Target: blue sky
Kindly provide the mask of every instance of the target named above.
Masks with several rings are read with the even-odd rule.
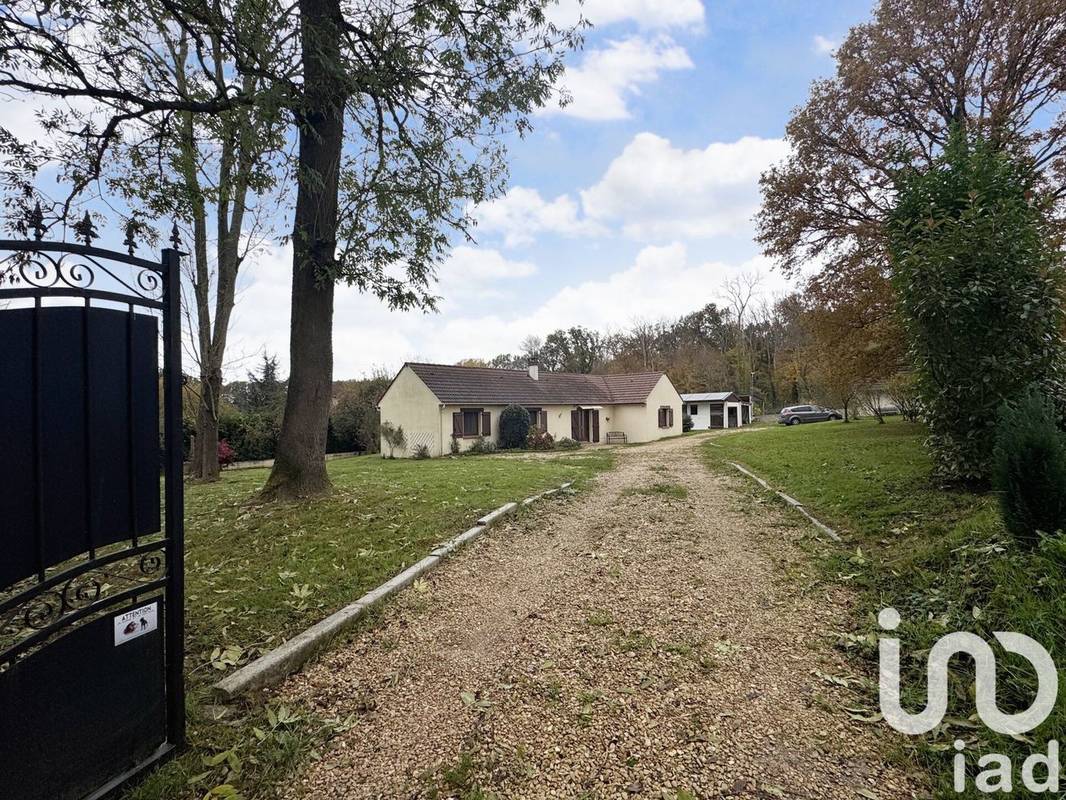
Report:
[[[452,361],[516,350],[523,337],[578,323],[601,329],[623,329],[636,318],[673,318],[721,298],[721,282],[740,271],[763,272],[766,295],[780,294],[789,287],[753,243],[750,218],[758,204],[758,172],[787,152],[781,140],[791,109],[804,102],[811,80],[833,73],[831,46],[870,14],[871,2],[795,2],[784,0],[589,0],[584,13],[594,24],[581,51],[570,56],[564,83],[575,98],[570,107],[537,115],[534,134],[510,143],[511,189],[508,196],[478,211],[477,246],[459,246],[440,274],[441,313],[432,315],[387,313],[375,302],[342,289],[338,299],[335,342],[337,378],[355,377],[377,366],[393,370],[405,360]],[[244,351],[264,345],[285,357],[284,314],[271,325],[260,313],[278,301],[258,296],[254,283],[243,295],[234,334]],[[266,289],[265,275],[270,258],[252,276]],[[269,295],[284,296],[284,280]]]
[[[533,134],[509,142],[511,173],[509,194],[477,210],[476,244],[457,246],[441,270],[437,292],[442,298],[440,314],[396,313],[344,286],[338,290],[335,326],[335,377],[356,378],[380,367],[392,372],[406,360],[454,361],[516,350],[523,337],[573,325],[621,331],[635,320],[673,318],[722,298],[721,282],[741,272],[761,272],[766,297],[785,293],[789,285],[758,252],[750,219],[758,206],[758,173],[788,152],[782,138],[791,110],[804,102],[811,80],[833,73],[832,48],[853,25],[870,17],[871,1],[725,0],[586,0],[584,13],[596,26],[587,33],[584,50],[571,54],[562,84],[573,93],[574,103],[537,114]],[[278,355],[287,371],[290,252],[282,246],[265,247],[245,270],[231,334],[229,376],[241,377],[262,350]],[[576,2],[562,0],[558,19],[574,18]]]

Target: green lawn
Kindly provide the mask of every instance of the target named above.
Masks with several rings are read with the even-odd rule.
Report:
[[[813,542],[811,548],[823,579],[854,586],[859,599],[852,631],[842,632],[839,644],[867,663],[866,714],[876,714],[877,612],[888,605],[899,609],[904,621],[899,630],[905,653],[903,686],[905,703],[912,711],[924,707],[926,655],[934,642],[949,631],[970,630],[992,642],[994,630],[1020,631],[1042,643],[1060,666],[1066,663],[1066,544],[1049,545],[1033,553],[1012,542],[999,521],[995,496],[940,488],[930,480],[931,462],[923,447],[924,427],[893,418],[882,426],[871,420],[825,423],[717,437],[703,446],[711,467],[735,473],[726,461],[741,462],[773,485],[802,501],[814,514],[842,532],[844,543]],[[1051,717],[1024,741],[998,736],[979,724],[974,715],[972,663],[965,659],[952,662],[952,701],[944,725],[923,738],[902,739],[901,754],[927,767],[938,797],[984,797],[972,790],[976,757],[991,752],[1011,754],[1017,771],[1026,755],[1066,736],[1066,715],[1061,702]],[[1000,652],[998,698],[1002,711],[1028,708],[1036,686],[1033,674],[1023,660]],[[952,742],[959,737],[967,742],[970,793],[956,794],[951,785]]]
[[[931,462],[922,445],[925,435],[925,427],[890,416],[884,425],[868,419],[848,423],[830,422],[787,427],[780,426],[756,433],[717,437],[706,452],[713,459],[734,461],[748,467],[771,483],[820,512],[818,516],[831,525],[872,540],[887,533],[920,529],[927,535],[947,530],[983,514],[994,507],[991,497],[944,490],[930,483]]]
[[[210,685],[233,669],[355,599],[425,555],[438,543],[467,529],[486,511],[571,480],[580,484],[612,463],[610,452],[573,452],[546,457],[516,458],[493,456],[416,460],[387,460],[372,456],[335,460],[327,464],[335,488],[329,496],[305,504],[248,505],[268,473],[262,469],[227,472],[219,482],[186,487],[187,661],[191,752],[161,770],[129,795],[135,798],[272,797],[274,783],[325,739],[342,729],[347,721],[319,719],[306,709],[280,709],[255,700],[223,709],[212,705]]]

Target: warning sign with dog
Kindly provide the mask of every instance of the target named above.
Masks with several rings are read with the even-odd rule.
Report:
[[[158,621],[158,601],[123,613],[114,618],[114,645],[118,646],[157,629]]]

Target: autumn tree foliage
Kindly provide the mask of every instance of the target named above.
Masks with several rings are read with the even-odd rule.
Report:
[[[895,316],[877,312],[877,301],[863,297],[864,302],[842,303],[833,306],[812,302],[799,322],[808,333],[807,353],[803,354],[811,365],[808,378],[813,396],[825,404],[843,411],[845,422],[852,418],[864,394],[899,372],[903,364],[904,351]],[[880,289],[881,283],[871,285]]]
[[[895,172],[903,165],[927,170],[946,146],[954,124],[984,136],[993,149],[1030,154],[1035,185],[1049,197],[1049,218],[1061,222],[1066,191],[1066,116],[1063,105],[1066,80],[1066,0],[965,0],[933,4],[924,0],[880,0],[870,21],[854,27],[836,52],[836,75],[813,83],[807,102],[793,114],[785,133],[792,150],[787,160],[762,174],[763,203],[757,218],[758,238],[764,250],[789,276],[807,275],[804,303],[823,306],[830,318],[847,305],[856,306],[846,314],[855,322],[872,326],[871,341],[897,337],[893,350],[902,347],[902,330],[894,320],[896,311],[885,225],[895,203]],[[822,368],[838,372],[840,363]]]
[[[1063,107],[1066,78],[1066,0],[965,0],[936,4],[925,0],[880,0],[871,21],[853,28],[836,53],[836,76],[813,83],[808,99],[787,124],[790,158],[762,175],[763,206],[758,216],[759,242],[793,276],[813,262],[825,265],[812,283],[811,292],[829,302],[849,298],[856,288],[887,279],[888,264],[884,224],[895,202],[894,170],[903,163],[927,169],[946,146],[953,124],[984,135],[992,148],[1031,153],[1035,182],[1049,190],[1052,217],[1061,219],[1066,188],[1066,118]]]

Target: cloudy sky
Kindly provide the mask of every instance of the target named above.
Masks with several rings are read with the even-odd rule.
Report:
[[[395,313],[345,287],[338,292],[335,328],[335,376],[356,377],[378,366],[393,370],[406,360],[449,362],[516,350],[523,337],[577,324],[603,329],[623,329],[635,318],[673,318],[719,298],[721,282],[739,271],[763,271],[766,292],[783,292],[787,286],[753,243],[751,218],[758,205],[758,173],[787,153],[782,138],[790,110],[804,101],[810,81],[833,72],[831,50],[852,25],[869,17],[870,2],[809,3],[789,0],[587,0],[584,13],[594,24],[582,51],[572,55],[564,82],[574,98],[572,104],[538,114],[533,135],[510,143],[511,177],[509,194],[477,211],[476,245],[457,246],[439,276],[440,313]],[[262,347],[286,357],[288,254],[277,250],[249,271],[236,315],[234,356]]]
[[[507,195],[477,210],[476,243],[457,246],[439,274],[440,313],[396,313],[344,286],[338,290],[335,326],[335,377],[359,377],[378,367],[393,371],[406,360],[454,361],[516,350],[524,337],[578,324],[604,330],[624,329],[635,319],[674,318],[721,298],[721,282],[741,271],[761,271],[766,293],[784,293],[788,284],[761,255],[752,238],[760,171],[787,154],[782,138],[790,110],[804,102],[810,81],[833,71],[832,51],[851,25],[869,18],[870,0],[804,3],[799,0],[587,0],[583,11],[596,27],[587,34],[584,50],[571,55],[563,85],[573,94],[572,104],[538,113],[533,134],[510,142],[511,181]],[[231,338],[229,375],[240,378],[262,350],[279,355],[287,371],[290,252],[281,246],[265,249],[244,272]],[[575,15],[576,3],[563,0],[560,16]]]

